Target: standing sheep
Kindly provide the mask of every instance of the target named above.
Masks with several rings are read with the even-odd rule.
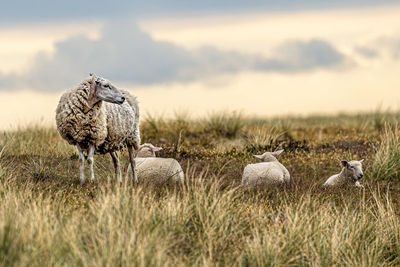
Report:
[[[151,144],[146,143],[141,145],[137,154],[136,159],[135,157],[137,174],[141,181],[144,181],[148,183],[162,184],[170,182],[177,183],[184,183],[184,173],[180,164],[175,159],[171,158],[157,158],[154,153],[163,149],[160,147],[156,147]],[[129,167],[128,169],[128,175],[129,173]]]
[[[341,161],[342,169],[340,173],[338,174],[333,175],[327,179],[327,181],[322,185],[325,186],[342,186],[346,184],[353,184],[358,187],[364,187],[360,184],[359,180],[365,175],[363,175],[362,166],[362,162],[364,161],[363,159],[359,161],[353,161],[347,162],[349,161],[343,160]]]
[[[276,157],[280,155],[284,150],[281,150],[273,152],[266,152],[261,155],[255,155],[253,156],[262,161],[261,163],[252,164],[248,164],[244,169],[242,179],[242,185],[254,186],[257,185],[277,185],[286,183],[286,184],[290,182],[290,175],[287,169],[278,161]]]
[[[136,98],[125,91],[119,90],[107,80],[103,78],[96,78],[95,74],[90,74],[91,77],[83,81],[76,87],[65,92],[61,97],[56,110],[56,119],[57,129],[60,134],[69,144],[77,146],[79,155],[80,169],[80,178],[81,182],[85,182],[84,167],[85,159],[84,152],[87,152],[87,159],[90,170],[90,180],[94,179],[93,165],[95,152],[103,154],[110,153],[114,164],[116,179],[119,183],[121,181],[120,164],[118,152],[127,146],[131,163],[134,181],[137,181],[135,166],[135,152],[139,147],[140,142],[139,121],[139,110]]]

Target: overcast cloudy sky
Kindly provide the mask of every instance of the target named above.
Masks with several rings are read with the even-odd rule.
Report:
[[[398,109],[399,92],[397,77],[400,54],[400,1],[371,1],[367,0],[327,1],[302,0],[266,1],[255,0],[189,1],[178,0],[166,1],[31,1],[6,1],[0,10],[0,112],[0,123],[7,124],[12,119],[37,117],[49,118],[61,92],[77,84],[92,71],[139,95],[145,111],[157,110],[167,113],[181,108],[205,115],[209,110],[234,109],[262,116],[271,115],[370,110],[380,105]],[[10,106],[22,105],[13,117],[8,114]]]
[[[122,17],[131,17],[133,16],[142,18],[159,16],[163,16],[167,17],[173,15],[184,16],[188,14],[200,14],[204,15],[230,13],[234,12],[265,11],[308,10],[315,9],[350,8],[361,8],[371,6],[389,5],[398,3],[400,1],[390,0],[381,1],[375,0],[340,0],[332,1],[310,0],[249,0],[245,1],[241,0],[205,0],[201,1],[181,0],[171,0],[167,1],[159,0],[140,1],[132,0],[121,0],[115,1],[99,0],[95,1],[91,0],[84,1],[76,0],[65,1],[49,0],[40,0],[36,1],[24,0],[17,0],[4,2],[0,11],[0,21],[11,23],[20,22],[83,19],[100,19]]]

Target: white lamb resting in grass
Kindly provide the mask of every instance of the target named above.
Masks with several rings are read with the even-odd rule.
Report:
[[[340,173],[338,174],[333,175],[327,179],[327,181],[322,185],[325,186],[342,186],[348,184],[353,184],[358,187],[364,187],[360,184],[359,180],[365,175],[363,175],[362,166],[363,159],[359,161],[354,161],[354,160],[349,162],[345,160],[341,160],[341,164],[343,167]]]
[[[290,182],[290,175],[287,169],[278,161],[276,157],[281,154],[285,150],[281,150],[273,152],[266,152],[261,155],[253,155],[258,159],[262,161],[261,163],[252,164],[248,164],[244,169],[242,179],[242,185],[252,186],[263,185],[277,185],[286,183],[286,184]]]
[[[169,158],[157,158],[154,153],[163,149],[160,147],[156,147],[151,144],[146,143],[141,145],[135,159],[137,175],[140,180],[146,183],[150,183],[161,184],[170,182],[177,183],[184,183],[184,174],[181,165],[175,159]],[[128,167],[128,175],[130,170]]]

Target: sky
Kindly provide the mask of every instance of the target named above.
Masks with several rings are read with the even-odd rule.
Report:
[[[400,53],[400,1],[317,1],[311,0],[255,1],[186,1],[181,0],[163,1],[20,1],[3,2],[0,11],[0,129],[12,128],[21,125],[40,122],[54,125],[55,108],[63,91],[76,86],[92,72],[109,80],[118,87],[128,90],[139,98],[142,114],[170,116],[183,111],[195,117],[204,116],[220,110],[240,111],[247,115],[260,117],[316,114],[333,114],[339,112],[367,112],[379,108],[397,110],[400,102],[400,82],[398,78]]]

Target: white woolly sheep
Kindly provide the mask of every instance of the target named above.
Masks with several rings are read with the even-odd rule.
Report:
[[[141,144],[137,156],[135,159],[136,163],[137,176],[143,181],[150,183],[161,184],[170,182],[179,183],[184,183],[184,174],[181,165],[175,159],[169,158],[159,158],[155,157],[155,152],[162,150],[162,147],[156,147],[151,144]],[[128,175],[129,173],[129,167],[128,169]]]
[[[261,155],[253,155],[258,159],[262,161],[261,163],[252,164],[248,164],[244,169],[242,179],[242,185],[252,186],[261,185],[277,185],[286,183],[286,184],[290,182],[290,175],[287,169],[278,161],[276,157],[280,155],[284,150],[281,150],[273,152],[266,152]]]
[[[134,181],[137,181],[135,166],[135,151],[138,150],[140,142],[139,121],[139,110],[136,98],[125,91],[119,90],[107,80],[103,78],[96,78],[95,74],[90,74],[91,77],[81,82],[80,85],[65,92],[61,97],[56,110],[56,119],[57,129],[60,134],[69,144],[77,146],[79,155],[80,169],[80,178],[81,182],[85,182],[84,167],[85,160],[84,153],[87,152],[87,159],[90,169],[90,180],[94,179],[93,165],[95,152],[103,154],[110,153],[114,164],[116,179],[119,183],[121,180],[119,157],[117,151],[121,151],[127,146],[129,154],[133,175]]]
[[[327,179],[327,181],[322,185],[325,186],[342,186],[346,184],[353,184],[358,187],[364,187],[360,184],[359,180],[365,175],[363,175],[362,166],[363,159],[359,161],[354,161],[354,160],[349,162],[345,160],[341,160],[342,169],[340,173],[338,174],[333,175]]]

